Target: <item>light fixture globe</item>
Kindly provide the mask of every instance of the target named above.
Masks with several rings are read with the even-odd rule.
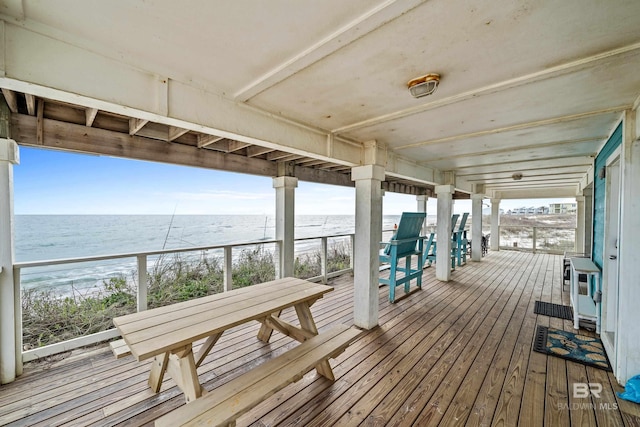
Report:
[[[426,75],[410,80],[407,84],[409,90],[411,94],[414,98],[418,98],[433,94],[436,90],[439,84],[440,78],[440,74],[431,73]]]

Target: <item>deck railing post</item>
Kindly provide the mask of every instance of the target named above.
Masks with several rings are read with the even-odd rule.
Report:
[[[537,241],[537,227],[534,226],[533,229],[533,240],[532,249],[533,253],[536,253]]]
[[[224,246],[223,273],[223,284],[225,292],[232,290],[232,246]]]
[[[138,278],[137,295],[137,312],[143,311],[147,309],[147,291],[148,287],[147,280],[147,255],[138,255],[137,258]]]
[[[351,234],[349,235],[350,241],[350,263],[349,267],[352,271],[354,267],[354,260],[355,234]]]
[[[14,292],[15,332],[15,340],[16,344],[15,348],[16,374],[18,376],[22,375],[23,371],[23,359],[22,355],[23,347],[23,323],[21,299],[21,283],[20,276],[21,272],[20,268],[13,268],[14,277],[13,275],[14,283]]]
[[[321,269],[322,283],[325,284],[327,283],[327,276],[328,272],[327,263],[327,237],[322,237],[321,240],[321,250],[320,254],[321,260]]]

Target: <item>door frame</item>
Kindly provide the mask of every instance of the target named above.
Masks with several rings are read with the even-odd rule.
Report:
[[[619,286],[620,270],[619,266],[620,252],[619,242],[620,238],[622,174],[622,150],[619,146],[606,160],[606,165],[604,235],[602,251],[602,300],[601,309],[602,321],[601,338],[614,372],[616,372],[618,362],[619,314]],[[613,339],[612,341],[606,331],[614,331]],[[611,262],[609,256],[616,256],[615,262]]]

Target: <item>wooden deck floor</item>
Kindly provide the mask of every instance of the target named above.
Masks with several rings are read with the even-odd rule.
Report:
[[[614,392],[622,390],[612,375],[604,371],[533,352],[531,348],[536,323],[572,331],[570,322],[533,314],[534,300],[568,304],[568,294],[561,289],[561,256],[502,251],[489,254],[481,263],[471,263],[455,270],[452,282],[442,283],[434,279],[434,268],[425,269],[423,289],[393,305],[388,303],[388,289],[380,288],[380,326],[364,334],[339,357],[331,362],[338,380],[331,383],[313,372],[270,398],[238,420],[238,425],[271,426],[431,425],[640,426],[640,406],[617,398]],[[137,363],[130,357],[116,361],[106,348],[32,368],[14,383],[0,387],[0,425],[147,425],[161,415],[183,404],[185,400],[169,378],[165,380],[161,392],[155,396],[147,389],[148,363]],[[198,370],[200,379],[209,390],[295,345],[290,338],[275,333],[270,344],[263,344],[255,338],[258,324],[236,328],[222,338],[217,349]],[[353,277],[347,275],[334,280],[335,291],[313,305],[312,310],[320,331],[335,323],[352,324]],[[572,384],[577,382],[601,383],[604,388],[600,399],[573,399]],[[295,313],[283,313],[292,319]]]

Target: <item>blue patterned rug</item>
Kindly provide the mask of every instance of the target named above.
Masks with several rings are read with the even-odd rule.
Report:
[[[612,371],[601,341],[599,338],[563,331],[558,329],[541,326],[537,326],[533,349],[538,352],[562,358],[609,371]]]

